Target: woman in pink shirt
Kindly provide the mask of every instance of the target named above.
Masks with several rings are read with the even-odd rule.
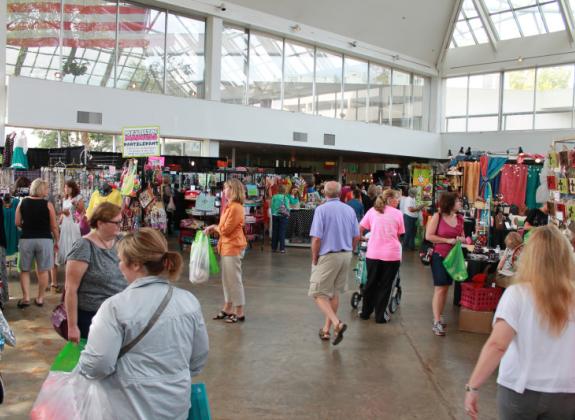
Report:
[[[360,222],[360,227],[362,236],[367,229],[370,233],[366,257],[367,271],[367,282],[363,290],[364,300],[360,317],[366,321],[370,318],[371,314],[375,309],[375,320],[378,324],[387,322],[385,316],[394,280],[398,272],[402,255],[402,248],[399,236],[405,233],[403,214],[397,207],[399,200],[399,193],[393,190],[386,190],[376,198],[373,206],[366,214]]]

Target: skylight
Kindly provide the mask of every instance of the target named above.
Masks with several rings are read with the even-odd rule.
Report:
[[[504,40],[561,31],[566,29],[560,8],[557,0],[483,0],[488,11],[499,39]],[[570,0],[573,5],[575,0]]]
[[[450,48],[468,46],[488,43],[488,37],[474,4],[472,0],[464,0],[463,4],[454,29],[452,40],[450,44]]]

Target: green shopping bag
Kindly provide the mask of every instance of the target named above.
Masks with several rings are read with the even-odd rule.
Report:
[[[80,358],[80,354],[85,347],[87,339],[81,339],[78,345],[69,341],[68,341],[56,357],[50,369],[52,371],[71,372],[76,366]]]
[[[211,415],[207,393],[205,385],[206,384],[200,383],[196,384],[192,384],[191,407],[188,416],[188,420],[211,420]]]
[[[466,266],[462,248],[460,241],[457,241],[447,256],[443,261],[443,266],[454,281],[458,281],[460,282],[466,280],[468,277],[467,267]]]
[[[420,249],[424,238],[424,229],[422,225],[418,222],[417,225],[417,229],[415,238],[414,242],[415,246],[416,249]]]
[[[213,248],[209,242],[209,238],[204,234],[202,230],[198,230],[195,235],[194,240],[193,246],[199,247],[203,246],[201,244],[202,241],[206,241],[208,250],[209,262],[209,269],[210,275],[217,275],[220,271],[219,265],[217,261],[217,257],[213,249]]]

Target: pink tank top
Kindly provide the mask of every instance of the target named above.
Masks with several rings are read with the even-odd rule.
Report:
[[[441,237],[450,239],[459,237],[463,235],[463,230],[464,220],[462,216],[458,215],[457,218],[457,225],[454,227],[450,226],[444,219],[442,215],[440,215],[440,219],[436,233],[436,235]],[[448,255],[453,246],[453,245],[444,243],[434,244],[434,251],[444,258]]]

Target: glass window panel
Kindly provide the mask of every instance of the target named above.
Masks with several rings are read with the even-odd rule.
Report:
[[[489,12],[490,13],[494,13],[502,11],[510,10],[510,8],[509,4],[507,0],[484,0],[484,2]]]
[[[513,8],[518,8],[525,7],[529,6],[536,5],[537,1],[538,0],[510,0],[511,4]]]
[[[504,115],[503,120],[503,124],[504,130],[529,130],[533,128],[533,114],[529,114],[515,115]]]
[[[498,72],[493,74],[470,76],[469,81],[469,115],[499,114],[499,85],[500,76]]]
[[[450,116],[466,115],[467,111],[467,90],[468,76],[452,78],[446,79],[445,104],[445,115],[449,117]]]
[[[547,4],[541,6],[541,7],[547,26],[549,32],[553,32],[562,31],[566,29],[564,19],[557,2]]]
[[[221,84],[221,101],[227,103],[243,104],[245,99],[246,92],[247,78],[248,36],[245,30],[224,26],[222,37],[222,43]]]
[[[250,36],[249,71],[248,103],[254,106],[266,108],[281,109],[281,104],[282,57],[283,53],[283,43],[282,39],[252,32]]]
[[[292,42],[286,40],[285,44],[284,61],[284,92],[283,109],[287,111],[303,112],[309,114],[313,113],[313,88],[314,66],[314,47]]]
[[[569,5],[571,10],[572,16],[573,14],[573,19],[575,19],[575,0],[569,0]]]
[[[567,128],[571,128],[572,120],[572,112],[559,112],[555,113],[550,113],[536,114],[535,119],[535,129],[552,129]]]
[[[366,109],[368,78],[368,64],[367,62],[351,58],[346,56],[344,59],[344,104],[342,112],[343,118],[349,120],[366,121],[367,116]]]
[[[452,40],[450,44],[449,48],[455,48],[456,46],[453,40]]]
[[[462,7],[462,12],[465,14],[463,15],[467,18],[471,18],[479,16],[478,15],[472,0],[464,0]]]
[[[476,44],[471,33],[471,31],[466,20],[457,22],[453,35],[453,36],[459,47],[466,46],[474,45]]]
[[[537,73],[536,104],[536,112],[542,111],[546,112],[553,111],[566,111],[571,109],[573,105],[574,65],[566,65],[562,66],[538,68]]]
[[[164,84],[164,63],[166,16],[165,12],[133,4],[121,2],[119,5],[118,58],[116,74],[116,88],[127,89],[156,93],[162,93]]]
[[[493,23],[498,34],[500,39],[505,40],[509,39],[518,38],[521,36],[514,17],[512,12],[506,12],[497,14],[491,16]]]
[[[205,57],[204,51],[205,45],[205,21],[175,14],[169,12],[168,19],[166,41],[166,94],[185,97],[204,97]]]
[[[462,118],[448,118],[446,121],[447,125],[446,130],[448,132],[465,132],[466,130],[466,118],[464,117]]]
[[[468,117],[468,127],[467,131],[470,132],[498,131],[498,116],[491,116],[489,117]]]
[[[316,56],[316,111],[318,115],[337,118],[340,110],[342,82],[342,71],[343,61],[341,55],[332,53],[321,49],[317,49]]]
[[[116,1],[90,0],[64,0],[65,20],[64,24],[62,56],[63,67],[62,72],[62,80],[67,82],[92,85],[105,87],[114,85],[114,75],[116,35],[116,25],[117,5]]]
[[[410,74],[400,71],[394,69],[392,73],[392,125],[396,126],[409,128],[412,115],[411,100],[411,91]]]
[[[163,142],[161,153],[162,155],[171,156],[183,156],[184,142],[183,140],[175,139],[171,139],[165,138]]]
[[[526,70],[514,71],[505,72],[504,77],[503,108],[503,113],[510,113],[527,111],[532,112],[533,110],[535,71],[534,69],[530,69]]]
[[[61,21],[61,5],[59,0],[28,1],[9,1],[7,5],[6,25],[6,44],[7,74],[53,80],[60,79],[60,70],[59,45]]]
[[[429,90],[429,79],[420,76],[414,75],[413,80],[412,110],[413,112],[413,129],[422,130],[428,130],[424,125],[428,112]]]
[[[183,146],[184,150],[183,149],[184,156],[201,156],[201,153],[202,141],[194,140],[186,140],[183,142]]]
[[[369,76],[370,80],[369,97],[368,121],[373,123],[386,124],[390,124],[391,90],[391,69],[374,63],[369,63]]]
[[[489,41],[487,34],[480,19],[477,18],[469,20],[469,24],[471,27],[476,39],[478,44],[488,43]]]
[[[524,9],[516,11],[517,19],[520,25],[523,35],[526,36],[538,35],[539,34],[546,33],[544,25],[538,7],[534,7],[532,8]]]

